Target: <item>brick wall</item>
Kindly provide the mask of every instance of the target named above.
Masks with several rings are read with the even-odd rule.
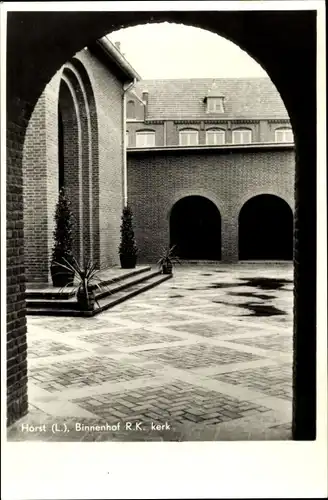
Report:
[[[238,260],[238,215],[244,203],[250,198],[259,194],[273,194],[282,198],[294,209],[294,150],[220,153],[203,153],[191,152],[183,154],[179,152],[128,152],[128,195],[129,203],[134,213],[135,233],[140,252],[140,261],[153,262],[157,260],[162,246],[169,244],[169,218],[172,207],[181,198],[191,195],[201,195],[211,200],[218,208],[221,214],[222,232],[222,260],[233,261]]]
[[[7,172],[6,201],[7,223],[6,248],[7,264],[6,276],[7,280],[7,384],[7,425],[9,425],[27,413],[28,409],[27,384],[27,347],[25,307],[25,279],[24,256],[23,203],[23,187],[22,164],[24,136],[32,106],[27,102],[22,100],[17,97],[11,96],[9,111],[10,120],[7,125]]]
[[[136,134],[138,130],[150,130],[155,131],[156,135],[155,142],[156,146],[173,146],[179,144],[179,131],[185,129],[193,129],[198,131],[199,141],[200,145],[206,145],[206,130],[211,129],[219,129],[225,131],[225,143],[232,143],[232,135],[233,131],[241,128],[245,128],[252,131],[252,142],[275,142],[275,130],[279,128],[291,128],[289,120],[277,120],[273,121],[267,120],[256,120],[243,122],[242,120],[207,120],[200,121],[194,120],[176,121],[170,120],[160,121],[160,116],[158,123],[127,120],[127,129],[129,132],[129,147],[136,147]]]
[[[60,77],[57,73],[40,97],[29,122],[26,133],[23,156],[24,196],[25,251],[26,255],[26,281],[45,283],[49,280],[49,262],[52,246],[52,234],[54,226],[53,216],[58,195],[58,143],[57,120],[57,99]]]
[[[28,126],[24,148],[24,202],[26,265],[27,282],[45,283],[50,281],[49,267],[53,242],[54,215],[58,194],[59,181],[58,162],[58,110],[59,88],[61,88],[61,105],[64,128],[65,183],[76,222],[74,250],[80,258],[82,244],[84,257],[91,256],[104,267],[118,263],[118,251],[123,188],[122,181],[123,156],[122,141],[122,84],[100,60],[88,50],[83,50],[74,57],[73,66],[57,73],[46,87],[35,108]],[[60,85],[62,73],[71,90]]]
[[[138,131],[151,131],[155,132],[155,146],[165,146],[165,138],[164,123],[147,123],[136,121],[128,120],[126,124],[126,129],[129,134],[129,142],[128,147],[136,147],[136,135]]]

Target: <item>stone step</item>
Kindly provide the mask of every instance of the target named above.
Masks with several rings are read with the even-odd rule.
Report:
[[[67,300],[72,297],[74,297],[74,291],[71,287],[67,287],[64,289],[53,287],[50,285],[41,289],[36,287],[30,288],[27,284],[26,296],[26,300],[30,299],[63,300]],[[120,268],[114,269],[104,270],[99,276],[103,275],[103,279],[100,280],[100,285],[104,287],[111,283],[116,283],[152,270],[149,265],[142,265],[137,267],[134,269],[128,270],[124,270]],[[114,275],[109,278],[106,275],[110,274]]]
[[[131,284],[128,288],[122,288],[114,294],[111,294],[98,300],[98,305],[95,306],[95,310],[91,311],[81,311],[74,307],[71,307],[73,302],[69,300],[64,302],[65,307],[60,308],[42,307],[27,307],[27,315],[34,315],[65,316],[76,316],[89,317],[111,308],[133,297],[154,287],[171,278],[172,278],[172,275],[164,275],[158,272],[154,273],[145,280],[139,280],[138,283]]]
[[[114,282],[114,279],[109,286],[109,284],[105,286],[101,283],[101,291],[97,288],[95,291],[96,298],[98,301],[110,295],[115,294],[132,286],[136,285],[153,277],[157,276],[162,273],[158,270],[154,271],[149,268],[151,270],[146,271],[123,278]],[[59,294],[54,298],[49,299],[45,298],[27,298],[26,303],[28,308],[47,308],[60,309],[64,308],[75,309],[79,308],[75,295],[67,298],[63,297]]]

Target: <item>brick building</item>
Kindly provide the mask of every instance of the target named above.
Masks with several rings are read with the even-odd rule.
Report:
[[[124,122],[126,90],[132,82],[140,77],[122,55],[117,47],[104,37],[76,54],[69,62],[62,66],[46,87],[38,101],[27,128],[23,154],[25,247],[26,261],[26,278],[28,282],[45,283],[50,281],[49,270],[53,240],[54,214],[60,186],[64,186],[70,200],[75,222],[74,251],[79,258],[90,257],[105,267],[118,263],[119,229],[126,188],[126,159],[124,145]]]
[[[222,260],[228,262],[251,259],[284,260],[292,258],[294,191],[294,156],[293,136],[289,118],[279,94],[269,79],[240,79],[142,80],[114,44],[104,38],[79,52],[56,73],[43,92],[29,122],[24,147],[24,204],[26,275],[28,283],[46,283],[50,281],[49,267],[53,242],[54,213],[60,187],[65,185],[75,219],[74,250],[79,259],[89,256],[105,267],[118,263],[119,230],[122,207],[128,198],[133,211],[140,262],[156,262],[163,246],[174,243],[181,258],[191,260]]]
[[[294,163],[293,135],[289,118],[281,98],[269,78],[243,79],[140,80],[129,92],[127,98],[128,198],[135,215],[136,232],[141,260],[153,262],[168,243],[177,245],[177,250],[182,258],[193,260],[221,260],[229,262],[240,260],[291,260],[293,255]]]

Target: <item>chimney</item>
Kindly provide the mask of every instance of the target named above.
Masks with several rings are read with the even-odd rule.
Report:
[[[143,90],[142,95],[142,100],[144,103],[144,118],[146,121],[148,114],[148,90]]]
[[[121,48],[121,44],[118,40],[116,43],[115,41],[115,46],[120,52]]]

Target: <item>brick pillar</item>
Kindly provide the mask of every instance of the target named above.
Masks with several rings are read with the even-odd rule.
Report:
[[[46,122],[46,98],[44,92],[38,101],[30,120],[26,132],[23,157],[24,173],[24,212],[25,234],[26,272],[26,277],[28,282],[39,283],[47,283],[48,279],[48,240],[47,235],[48,231],[47,226],[47,145]]]
[[[267,142],[274,141],[274,137],[275,136],[271,137],[270,128],[267,120],[260,120],[259,127],[259,141],[262,142]]]
[[[26,320],[24,250],[23,209],[23,186],[22,163],[24,136],[31,108],[27,103],[8,95],[8,106],[7,110],[9,119],[7,125],[7,191],[6,195],[7,211],[7,349],[7,425],[11,424],[26,414],[28,410],[27,385],[27,353]]]
[[[293,408],[293,440],[316,440],[316,299],[316,226],[314,222],[316,218],[316,134],[307,134],[308,126],[313,124],[313,132],[316,124],[315,106],[312,107],[313,115],[308,111],[307,120],[299,119],[299,125],[295,139],[296,145],[295,205],[294,220],[294,321]],[[314,88],[310,94],[315,100],[315,82],[313,81]]]
[[[232,142],[232,126],[231,121],[228,121],[226,133],[226,137],[225,140],[226,144],[231,144]]]
[[[238,261],[238,218],[233,216],[231,213],[227,212],[227,213],[221,215],[221,261],[228,263],[233,263]]]

